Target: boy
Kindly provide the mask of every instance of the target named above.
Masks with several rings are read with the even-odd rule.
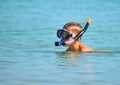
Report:
[[[81,31],[82,33],[82,27],[79,23],[75,22],[70,22],[66,24],[62,27],[64,28],[57,31],[57,36],[61,39],[60,43],[61,43],[61,41],[63,46],[67,46],[68,47],[67,51],[82,52],[92,52],[95,50],[90,47],[82,43],[81,42],[81,37],[76,39],[76,40],[73,41],[73,40],[77,34],[78,35]],[[66,44],[64,43],[62,42],[66,42]]]

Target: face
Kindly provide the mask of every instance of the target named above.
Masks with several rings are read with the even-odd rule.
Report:
[[[64,29],[71,34],[73,35],[67,39],[64,39],[64,41],[69,41],[73,39],[81,30],[82,32],[82,28],[81,28],[77,26],[72,26]],[[68,45],[67,46],[74,44],[74,42]]]
[[[74,38],[78,33],[80,29],[80,28],[76,26],[71,26],[73,27],[68,27],[63,29],[59,29],[57,32],[57,37],[61,39],[61,40],[58,45],[69,46],[74,44]],[[66,43],[65,45],[63,44]]]
[[[71,41],[76,35],[73,31],[73,30],[68,29],[64,29],[72,35],[73,36],[71,36],[67,38],[61,39],[66,42],[68,41]],[[72,42],[71,44],[67,45],[69,44],[63,45],[65,46],[69,46],[73,44]]]
[[[74,34],[72,34],[70,30],[63,29],[59,29],[57,32],[57,37],[61,39],[62,42],[68,42],[74,38],[75,37]]]

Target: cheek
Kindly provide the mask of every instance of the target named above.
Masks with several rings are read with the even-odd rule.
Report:
[[[69,39],[64,39],[65,41],[69,41],[73,39],[72,37],[67,38]]]
[[[70,44],[66,44],[62,46],[67,47],[71,46],[71,44]]]

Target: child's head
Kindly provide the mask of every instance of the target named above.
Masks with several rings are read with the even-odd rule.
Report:
[[[79,23],[75,22],[68,22],[70,23],[66,23],[63,27],[63,29],[70,33],[71,35],[72,33],[72,36],[66,39],[62,39],[65,41],[69,41],[73,39],[76,35],[82,31],[82,27]],[[77,41],[79,41],[81,39],[79,38]],[[75,43],[71,43],[70,45],[71,45]],[[69,46],[69,45],[65,45],[68,46]],[[75,40],[75,42],[76,42],[76,41]]]
[[[82,27],[79,23],[75,22],[68,22],[70,23],[66,23],[63,27],[63,29],[64,29],[72,34],[76,35],[80,32],[82,31]]]
[[[61,45],[65,46],[65,45],[70,47],[74,47],[75,45],[79,45],[81,42],[81,36],[84,34],[88,27],[91,22],[91,21],[90,17],[87,21],[86,25],[85,26],[83,30],[82,27],[79,23],[75,22],[71,22],[67,23],[63,26],[63,29],[61,29],[57,30],[57,37],[61,39],[60,41],[56,42],[55,43],[56,46],[60,46]]]
[[[79,23],[75,22],[70,22],[66,24],[62,27],[64,28],[62,29],[57,30],[57,37],[61,39],[61,41],[59,42],[55,42],[56,47],[57,46],[62,45],[66,46],[64,45],[68,46],[74,44],[76,42],[80,41],[80,38],[79,38],[76,40],[73,39],[77,37],[75,36],[80,33],[82,31],[82,27]]]

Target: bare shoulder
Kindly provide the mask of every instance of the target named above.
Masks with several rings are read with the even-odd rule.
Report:
[[[94,49],[86,45],[82,44],[81,49],[82,52],[93,52],[94,50]]]

